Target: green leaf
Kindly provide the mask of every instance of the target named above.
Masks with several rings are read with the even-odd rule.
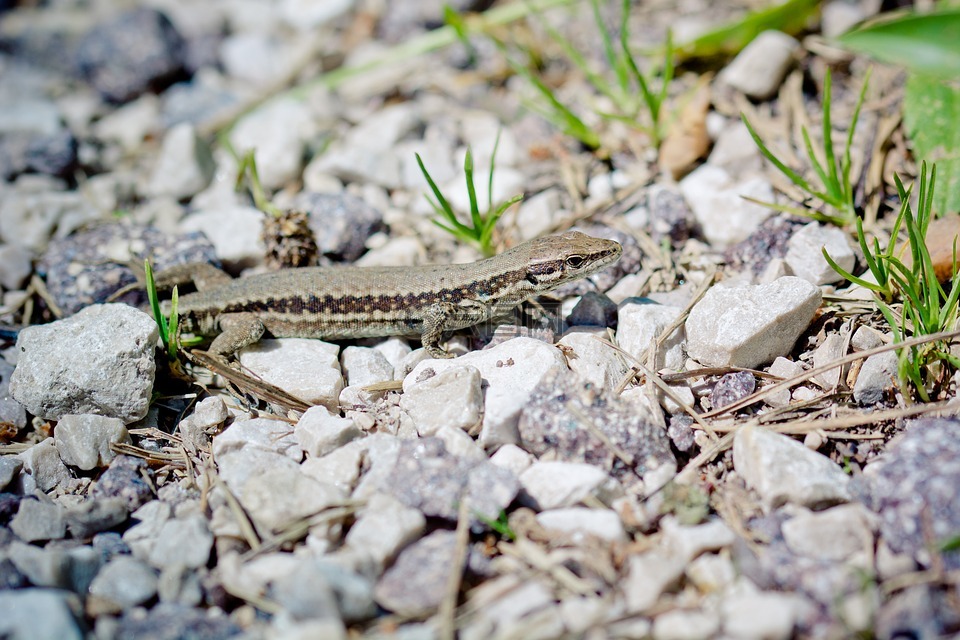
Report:
[[[837,38],[841,45],[885,62],[903,66],[915,73],[937,76],[943,78],[955,78],[960,76],[960,27],[960,9],[949,9],[921,15],[912,13],[902,14],[892,19],[865,25],[848,32]]]
[[[937,189],[933,197],[933,210],[941,216],[960,210],[960,120],[960,88],[957,84],[922,76],[911,75],[906,82],[903,107],[905,127],[918,160],[937,165]]]

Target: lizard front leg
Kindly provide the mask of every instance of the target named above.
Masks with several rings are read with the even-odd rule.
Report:
[[[232,313],[219,316],[218,321],[221,332],[212,342],[209,349],[210,353],[225,360],[232,356],[242,348],[259,341],[265,331],[265,327],[260,318],[252,313]]]
[[[423,326],[421,339],[424,349],[434,358],[451,358],[455,356],[440,347],[439,343],[445,330],[467,327],[483,322],[488,316],[487,308],[481,303],[468,304],[472,301],[463,301],[467,304],[458,305],[450,302],[442,302],[431,305],[425,312],[422,319]]]

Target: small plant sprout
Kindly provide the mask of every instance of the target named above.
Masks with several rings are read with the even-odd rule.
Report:
[[[497,222],[508,208],[521,200],[524,196],[520,193],[494,207],[493,200],[493,179],[495,168],[495,159],[499,141],[498,133],[491,156],[490,167],[487,187],[488,207],[485,213],[481,213],[474,183],[474,166],[471,149],[467,149],[464,162],[464,173],[470,205],[470,225],[461,222],[453,208],[427,170],[419,154],[415,154],[420,169],[429,185],[434,197],[425,196],[437,215],[432,222],[462,241],[474,245],[487,257],[492,256],[495,252],[493,244],[493,233]]]
[[[940,283],[926,241],[927,229],[932,218],[937,167],[931,169],[928,177],[927,166],[922,164],[916,215],[910,203],[912,188],[905,188],[899,177],[894,177],[901,203],[887,248],[883,251],[876,239],[871,246],[865,239],[861,223],[857,225],[858,240],[870,271],[877,283],[854,276],[840,267],[824,250],[824,257],[835,271],[851,282],[865,287],[875,292],[877,305],[893,333],[895,342],[902,342],[909,338],[926,336],[954,329],[957,323],[960,286],[953,286],[948,293]],[[952,372],[960,368],[960,360],[950,352],[949,345],[943,342],[931,342],[898,351],[898,371],[903,395],[909,397],[909,384],[923,402],[930,402],[930,391],[939,388],[948,381]],[[905,262],[898,256],[897,237],[901,231],[906,232],[910,260]],[[957,253],[954,242],[952,260],[956,266]]]
[[[153,270],[149,260],[144,260],[145,286],[150,306],[159,330],[160,338],[170,362],[175,362],[177,359],[179,336],[178,297],[178,290],[176,286],[172,288],[170,307],[170,314],[167,318],[162,312],[159,301]]]
[[[809,197],[821,201],[830,211],[816,211],[803,207],[796,207],[747,199],[779,211],[807,217],[841,226],[853,225],[858,218],[851,178],[851,148],[854,134],[868,85],[869,72],[862,86],[851,120],[842,154],[836,154],[832,140],[832,120],[831,116],[832,88],[831,74],[828,69],[824,80],[822,110],[822,132],[823,148],[815,151],[808,129],[803,126],[802,133],[806,154],[811,166],[819,181],[819,185],[814,184],[780,160],[769,148],[760,137],[745,115],[741,114],[742,119],[762,155],[774,165],[780,172]]]

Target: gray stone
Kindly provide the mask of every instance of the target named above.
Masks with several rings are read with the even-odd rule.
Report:
[[[749,486],[757,491],[764,505],[769,509],[791,502],[812,508],[821,508],[850,500],[849,478],[835,463],[825,456],[810,450],[791,438],[759,427],[748,426],[739,430],[734,439],[733,451],[734,467]]]
[[[0,491],[4,490],[20,472],[23,466],[22,460],[15,456],[0,456]]]
[[[523,448],[537,456],[541,456],[549,452],[560,460],[587,463],[618,478],[635,474],[642,475],[646,472],[666,465],[675,468],[676,464],[665,433],[661,427],[648,421],[627,403],[599,388],[566,376],[553,374],[544,378],[523,409],[519,423],[519,431]]]
[[[313,135],[314,126],[308,105],[288,97],[271,101],[240,119],[229,134],[236,152],[242,155],[249,150],[255,150],[258,172],[263,187],[267,189],[279,189],[290,181],[298,178],[301,172],[306,140]]]
[[[34,588],[0,591],[0,634],[12,640],[26,640],[44,638],[63,640],[81,640],[84,636],[73,613],[80,610],[80,603],[75,597],[61,590]]]
[[[752,177],[737,181],[725,170],[710,164],[703,164],[680,181],[679,186],[706,238],[715,247],[724,248],[747,239],[772,214],[772,210],[756,203],[745,200],[743,195],[762,201],[771,202],[774,196],[769,182],[766,178]]]
[[[707,366],[734,366],[753,368],[770,361],[777,356],[788,354],[803,331],[807,329],[821,303],[821,292],[817,287],[797,277],[783,277],[769,284],[743,287],[712,287],[692,309],[686,321],[687,349],[690,356]]]
[[[845,355],[846,341],[845,336],[838,332],[834,332],[826,335],[823,341],[815,350],[813,356],[813,367],[818,368],[835,362]],[[842,371],[846,368],[838,366],[829,369],[815,376],[813,380],[825,389],[830,390],[835,389],[839,383]]]
[[[752,373],[743,371],[725,374],[716,383],[711,391],[710,398],[711,404],[714,409],[721,408],[737,401],[753,393],[756,387],[756,379]]]
[[[128,503],[121,498],[104,498],[102,499],[88,499],[78,504],[68,507],[66,513],[67,524],[72,537],[76,539],[86,539],[100,532],[114,527],[126,521],[128,514]]]
[[[850,341],[850,347],[854,352],[864,351],[878,347],[886,343],[884,334],[866,325],[862,325],[854,331]]]
[[[94,485],[91,494],[96,499],[120,498],[129,510],[135,510],[154,498],[154,490],[149,480],[152,474],[143,459],[123,455],[115,458],[108,468],[99,478]]]
[[[222,261],[225,268],[238,271],[245,268],[256,266],[263,261],[264,249],[260,237],[263,224],[263,214],[255,208],[237,205],[223,205],[216,208],[207,208],[194,212],[183,218],[178,227],[179,232],[189,234],[202,233],[214,247],[216,255]]]
[[[469,353],[454,360],[427,360],[419,363],[404,380],[404,390],[445,370],[470,364],[477,368],[487,386],[485,396],[485,408],[480,437],[481,444],[490,447],[502,444],[515,444],[518,440],[517,424],[522,410],[540,381],[553,372],[567,372],[566,362],[558,349],[552,346],[531,338],[519,337],[507,341],[491,349]]]
[[[844,270],[850,272],[855,268],[856,257],[845,232],[833,225],[824,225],[813,221],[795,232],[789,241],[787,253],[784,259],[793,274],[817,285],[836,283],[842,281],[843,277],[826,262],[822,252],[825,249],[831,258]]]
[[[616,349],[604,342],[607,338],[606,329],[574,327],[559,340],[559,344],[567,350],[567,358],[570,368],[581,381],[603,389],[613,389],[623,380],[627,373],[628,369],[625,359]]]
[[[120,443],[130,443],[131,439],[122,421],[118,419],[92,414],[84,415],[63,415],[55,428],[54,437],[58,452],[65,463],[83,470],[89,470],[99,467],[107,466],[117,455],[111,450],[111,444]]]
[[[240,635],[242,631],[238,625],[227,616],[210,615],[211,610],[207,608],[197,608],[171,603],[161,603],[145,612],[136,608],[126,611],[120,619],[114,635],[118,640],[137,639],[157,640],[169,638],[225,639]]]
[[[144,563],[130,556],[117,556],[104,566],[90,585],[89,592],[91,600],[88,604],[88,612],[91,608],[95,614],[104,614],[117,613],[146,602],[156,595],[158,581],[156,572]]]
[[[854,400],[862,406],[868,406],[880,403],[889,392],[896,389],[898,385],[898,358],[896,353],[892,351],[876,354],[867,358],[860,370],[854,385]]]
[[[800,43],[792,37],[784,33],[776,31],[765,31],[756,36],[720,74],[720,79],[725,83],[752,98],[763,100],[772,96],[778,89],[787,71],[794,61],[794,55],[800,48]]]
[[[616,328],[618,317],[617,304],[604,294],[592,291],[583,294],[566,319],[568,326],[592,326]]]
[[[22,540],[30,542],[63,538],[66,533],[66,520],[63,508],[56,504],[36,501],[38,500],[21,500],[17,514],[10,523],[11,530]]]
[[[61,192],[53,190],[29,191],[25,189],[12,192],[3,199],[4,214],[0,219],[0,237],[5,243],[14,244],[38,251],[44,249],[55,231],[59,234],[65,234],[83,224],[92,222],[100,216],[94,208],[79,192]]]
[[[43,548],[15,541],[8,548],[9,558],[18,570],[35,586],[56,588],[70,590],[80,594],[84,594],[100,567],[102,560],[100,553],[88,546],[75,547],[71,548],[49,544]]]
[[[56,104],[49,100],[28,98],[23,95],[20,100],[4,102],[0,111],[0,134],[30,133],[44,135],[51,135],[57,132],[61,127],[60,115]]]
[[[873,557],[875,517],[861,504],[854,503],[833,507],[820,512],[802,511],[782,524],[781,529],[786,544],[793,553],[798,555],[825,560],[830,562],[856,564],[866,570],[871,570]]]
[[[294,429],[291,424],[285,421],[266,418],[254,418],[247,420],[236,420],[228,427],[218,435],[213,438],[212,449],[215,459],[219,460],[223,458],[230,452],[235,451],[248,447],[254,447],[285,456],[295,462],[299,462],[302,458],[301,449],[294,435]]]
[[[425,529],[426,519],[419,510],[407,506],[392,496],[380,492],[372,495],[356,516],[356,520],[345,537],[345,551],[359,555],[374,562],[380,572],[391,562],[400,550],[421,536]]]
[[[148,558],[158,539],[162,527],[172,515],[172,509],[170,505],[160,500],[153,500],[148,502],[131,514],[131,518],[135,523],[122,534],[122,542],[128,546],[133,554],[142,560]]]
[[[23,468],[32,478],[40,490],[46,492],[71,479],[72,475],[61,459],[53,438],[47,438],[18,455],[23,464]]]
[[[685,563],[685,559],[656,549],[629,556],[626,565],[626,575],[619,584],[624,596],[628,612],[642,613],[649,610],[657,603],[662,593],[679,581],[683,574]]]
[[[482,380],[479,370],[472,366],[468,365],[445,370],[434,376],[407,386],[400,400],[400,407],[409,414],[421,436],[435,435],[443,427],[447,426],[471,432],[480,425],[483,413],[483,393],[481,388]]]
[[[646,356],[647,351],[664,330],[673,323],[682,311],[679,307],[658,304],[646,298],[628,298],[618,307],[617,343],[645,366],[651,366]],[[681,369],[684,361],[683,345],[685,337],[683,325],[677,327],[667,340],[658,348],[657,357],[653,365],[654,370],[665,368],[676,370]]]
[[[213,542],[213,536],[208,527],[206,519],[198,514],[184,518],[168,519],[161,527],[154,545],[149,555],[149,563],[154,567],[161,569],[166,567],[180,565],[190,568],[197,568],[207,565]]]
[[[10,244],[0,246],[0,286],[8,290],[15,290],[20,289],[32,272],[32,253],[22,246]]]
[[[243,349],[239,354],[241,364],[266,381],[283,389],[292,395],[312,405],[319,404],[332,411],[339,411],[339,396],[344,384],[337,355],[339,346],[312,339],[298,338],[264,340]]]
[[[11,380],[11,395],[33,414],[51,420],[59,420],[63,415],[90,413],[115,417],[128,424],[146,416],[153,387],[155,370],[154,352],[158,341],[158,330],[155,321],[145,313],[123,304],[107,304],[88,307],[74,316],[45,325],[27,327],[20,332],[17,342],[18,364]]]
[[[955,498],[956,488],[960,482],[960,441],[956,437],[959,421],[955,418],[924,418],[908,422],[905,434],[890,445],[884,455],[867,465],[862,476],[852,484],[858,498],[879,515],[882,538],[894,552],[909,553],[925,565],[930,562],[930,549],[954,538],[960,530],[960,507]],[[960,569],[960,550],[941,551],[942,561],[948,570]]]
[[[451,531],[437,530],[403,550],[394,564],[379,580],[374,591],[376,602],[387,610],[406,617],[425,617],[435,612],[447,591],[446,586],[451,572],[463,570],[453,562],[456,546],[455,533]]]
[[[704,638],[716,637],[720,626],[720,619],[718,614],[713,611],[678,610],[662,613],[655,618],[652,632],[654,640],[698,640]]]
[[[205,141],[200,138],[191,124],[183,123],[171,128],[166,134],[149,183],[148,194],[154,196],[168,196],[179,200],[191,197],[205,188],[209,183],[215,171],[215,164],[210,150]]]
[[[356,573],[347,570],[333,562],[322,559],[300,562],[294,571],[273,582],[275,595],[288,594],[289,598],[282,597],[278,599],[285,607],[297,620],[323,616],[316,615],[324,607],[324,601],[318,602],[316,607],[310,605],[311,596],[303,597],[311,591],[310,586],[316,586],[318,593],[326,590],[333,595],[333,618],[350,623],[368,620],[376,614],[376,607],[373,596],[374,585],[371,580]]]
[[[351,262],[360,257],[366,250],[366,242],[371,235],[383,229],[383,215],[380,211],[358,198],[347,193],[330,194],[311,192],[302,192],[294,201],[294,208],[301,209],[309,213],[309,225],[315,236],[319,250],[324,255],[336,261]]]
[[[294,435],[300,447],[308,456],[315,457],[323,456],[348,443],[363,436],[363,432],[359,430],[353,420],[332,414],[324,406],[315,406],[308,409],[298,421],[294,429]]]
[[[270,586],[269,595],[273,600],[282,604],[284,614],[290,616],[296,621],[325,619],[337,622],[342,626],[334,592],[324,576],[315,569],[311,562],[301,562],[290,572],[280,575]]]

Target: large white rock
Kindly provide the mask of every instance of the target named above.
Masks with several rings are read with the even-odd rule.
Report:
[[[421,436],[433,435],[446,426],[461,429],[469,432],[480,424],[483,412],[483,394],[481,388],[482,377],[479,370],[475,366],[466,365],[448,369],[422,381],[406,387],[399,406],[409,414]]]
[[[309,404],[320,404],[333,411],[338,411],[339,395],[343,388],[343,380],[337,355],[340,347],[319,340],[302,338],[283,338],[262,340],[241,350],[238,354],[241,364],[266,381],[303,400]]]
[[[855,267],[856,257],[845,232],[835,226],[811,222],[793,234],[788,241],[788,248],[784,260],[793,274],[817,285],[836,283],[845,279],[827,263],[822,253],[823,248],[837,264],[850,273]]]
[[[659,304],[647,298],[628,298],[618,307],[617,343],[647,367],[646,351],[668,326],[673,323],[682,311],[679,307]],[[681,369],[684,361],[683,345],[685,337],[684,327],[681,323],[659,349],[653,370],[666,368],[677,371]]]
[[[800,43],[792,37],[779,31],[764,31],[748,44],[721,73],[719,79],[724,83],[740,91],[749,97],[762,100],[771,97],[778,89],[792,63],[795,52],[800,49]]]
[[[713,286],[692,309],[685,324],[688,354],[705,366],[735,366],[752,368],[771,361],[776,357],[789,354],[798,338],[809,325],[821,303],[821,292],[817,287],[802,279],[788,276],[767,284],[739,287]]]
[[[621,382],[629,370],[623,356],[612,347],[600,340],[606,338],[606,329],[591,327],[574,327],[559,340],[559,344],[569,349],[567,359],[571,370],[582,380],[604,389],[613,389]]]
[[[706,237],[712,245],[722,248],[746,239],[773,211],[767,207],[745,200],[744,195],[761,201],[770,202],[774,197],[768,179],[755,177],[736,182],[723,168],[704,163],[684,178],[679,185],[685,199],[690,206]]]

